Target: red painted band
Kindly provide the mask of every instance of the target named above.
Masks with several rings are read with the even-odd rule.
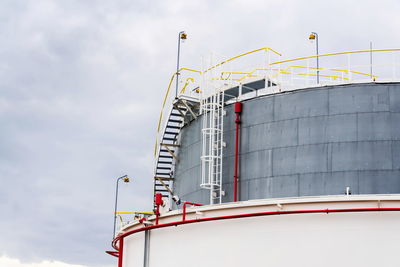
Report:
[[[297,214],[320,213],[335,213],[358,212],[371,212],[394,211],[400,211],[400,208],[356,208],[350,209],[329,209],[307,210],[276,211],[262,212],[241,214],[221,216],[214,217],[204,218],[173,222],[155,225],[148,226],[137,229],[132,230],[119,235],[113,240],[112,245],[116,250],[120,251],[122,257],[123,242],[123,238],[124,238],[135,233],[142,232],[142,231],[168,227],[201,222],[221,220],[230,219],[234,219],[251,217],[266,216],[278,215],[291,214]],[[122,245],[119,249],[116,245],[119,240],[122,240]]]

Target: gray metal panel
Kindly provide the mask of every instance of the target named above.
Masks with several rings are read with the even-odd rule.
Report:
[[[399,170],[400,168],[400,141],[392,141],[392,168],[396,170]],[[399,178],[400,180],[400,175]]]
[[[359,183],[360,193],[365,194],[394,194],[400,192],[400,170],[391,170],[389,171],[377,171],[359,172]]]
[[[390,101],[389,99],[390,107],[390,111],[393,112],[400,112],[400,91],[398,87],[398,84],[389,84],[387,85],[386,85],[389,90],[389,95]]]
[[[276,121],[296,118],[303,117],[319,116],[328,114],[328,89],[315,89],[313,90],[303,90],[300,94],[299,91],[286,93],[275,96],[274,109],[274,118]]]
[[[246,175],[243,175],[242,180],[249,179],[253,179],[263,177],[268,177],[272,176],[272,150],[261,150],[247,153],[241,155],[241,162],[245,162],[247,164],[241,164],[241,168],[240,172]]]
[[[387,85],[367,84],[363,85],[354,85],[337,87],[333,87],[329,92],[329,114],[336,114],[353,113],[366,112],[389,111],[389,91]]]
[[[315,144],[329,142],[336,142],[340,141],[344,142],[357,140],[357,114],[346,114],[344,115],[322,116],[315,117],[299,118],[299,145],[311,144]]]
[[[242,106],[242,112],[241,117],[242,123],[242,127],[246,127],[252,125],[265,123],[274,121],[274,98],[275,97],[271,96],[266,97],[251,99],[245,102],[245,105]],[[259,100],[262,99],[262,101]]]
[[[265,178],[270,181],[271,191],[271,197],[274,198],[289,197],[298,196],[298,189],[299,179],[298,175],[289,175],[285,176],[278,176],[270,178]]]
[[[332,144],[332,171],[342,171],[365,170],[386,170],[392,168],[392,160],[391,141],[379,141],[367,142],[358,142],[338,143]]]
[[[400,84],[378,84],[370,83],[307,89],[249,99],[243,102],[243,108],[241,130],[239,188],[240,200],[269,198],[345,194],[346,187],[350,187],[352,194],[389,193],[400,193]],[[184,200],[205,203],[209,203],[209,191],[200,189],[201,118],[184,127],[181,134],[182,146],[179,150],[180,159],[176,167],[175,191]],[[223,187],[226,192],[223,202],[233,201],[233,177],[235,134],[235,114],[231,105],[226,106],[227,114],[224,118],[224,138],[227,144],[224,150],[223,173]]]
[[[362,113],[358,114],[358,118],[357,129],[358,136],[357,140],[361,141],[365,140],[369,141],[378,140],[390,140],[392,135],[391,130],[391,114],[388,112],[380,112],[376,113]]]
[[[390,121],[391,127],[391,134],[392,140],[400,140],[400,113],[391,113],[390,120],[391,118],[391,123]]]

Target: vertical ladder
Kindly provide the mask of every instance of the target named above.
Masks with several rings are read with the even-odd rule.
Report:
[[[201,173],[202,179],[201,188],[210,190],[210,204],[214,204],[221,203],[222,199],[222,171],[223,149],[224,144],[223,137],[224,98],[224,91],[219,91],[214,94],[201,100],[201,108],[203,116],[202,127],[202,144],[201,167]]]

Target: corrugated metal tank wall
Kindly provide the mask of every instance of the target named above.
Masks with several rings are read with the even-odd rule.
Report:
[[[239,199],[244,200],[283,197],[330,195],[344,194],[347,186],[353,194],[375,194],[400,193],[400,83],[382,84],[369,83],[313,88],[254,98],[243,102],[240,154],[240,182]],[[176,167],[174,191],[182,200],[203,203],[209,203],[209,191],[200,188],[201,122],[201,117],[183,128],[181,134],[181,145],[178,155],[180,159]],[[235,116],[232,105],[226,105],[227,114],[224,118],[224,138],[227,144],[224,150],[223,185],[225,192],[223,202],[233,201],[233,179],[235,135]]]

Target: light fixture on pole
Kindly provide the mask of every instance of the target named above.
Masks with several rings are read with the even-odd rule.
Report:
[[[316,52],[317,68],[317,84],[319,84],[319,49],[318,44],[319,46],[318,41],[318,34],[315,32],[311,32],[310,37],[309,35],[309,40],[313,42],[314,41],[316,41]]]
[[[122,180],[126,183],[130,182],[129,181],[129,179],[127,175],[125,175],[118,178],[117,177],[116,186],[116,190],[115,201],[114,218],[113,236],[113,240],[115,236],[116,221],[117,217],[117,212],[118,194],[118,189],[119,181]]]
[[[177,61],[176,78],[176,92],[175,96],[177,99],[178,94],[178,90],[179,76],[179,72],[180,54],[180,47],[181,41],[183,42],[187,39],[187,35],[184,31],[180,31],[178,37],[178,46]]]

